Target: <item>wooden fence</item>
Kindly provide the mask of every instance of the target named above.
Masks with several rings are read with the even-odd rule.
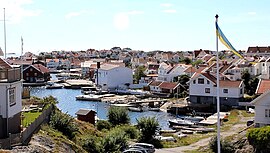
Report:
[[[22,144],[26,145],[30,139],[32,135],[40,126],[43,122],[49,121],[49,117],[53,109],[53,105],[50,105],[47,109],[43,110],[43,111],[39,117],[20,133],[14,134],[9,134],[9,138],[4,139],[0,139],[0,148],[4,148],[7,149],[13,147],[11,146],[22,145]]]

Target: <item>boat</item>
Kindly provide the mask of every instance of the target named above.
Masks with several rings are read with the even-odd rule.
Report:
[[[80,100],[91,101],[101,101],[102,96],[96,95],[78,95],[77,97],[76,95],[76,100]]]
[[[179,116],[177,117],[184,120],[188,120],[195,123],[198,123],[206,118],[199,116],[193,116],[195,117],[191,116]]]
[[[47,82],[46,86],[44,87],[47,89],[59,89],[63,88],[63,85],[61,84],[56,83],[52,82]]]
[[[194,125],[194,123],[188,120],[184,120],[179,118],[175,119],[171,119],[168,121],[171,127],[172,126],[176,125],[181,126],[189,126]]]
[[[128,107],[129,112],[130,111],[137,112],[143,112],[148,110],[148,108],[146,107]]]
[[[148,110],[150,111],[154,111],[159,112],[160,110],[160,108],[153,108],[149,107]]]

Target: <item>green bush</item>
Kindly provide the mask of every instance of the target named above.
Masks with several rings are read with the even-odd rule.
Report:
[[[106,129],[108,130],[111,129],[112,126],[110,122],[106,120],[98,120],[96,124],[97,129],[101,131],[101,130]]]
[[[135,127],[130,125],[126,125],[125,126],[117,127],[121,130],[124,131],[127,137],[131,139],[137,139],[139,135],[139,130]]]
[[[69,137],[71,139],[75,136],[75,132],[79,129],[78,128],[74,122],[74,119],[70,116],[67,114],[65,114],[57,110],[51,115],[50,122],[49,122],[51,126],[61,132],[65,135]]]
[[[85,139],[81,141],[83,141],[82,144],[83,149],[84,149],[89,152],[92,153],[101,153],[102,147],[100,143],[101,140],[98,140],[98,138],[94,136],[90,136],[92,137],[88,137]]]
[[[255,148],[256,148],[256,151],[263,152],[269,150],[270,150],[270,126],[265,126],[265,127],[250,129],[247,133],[247,138],[250,144]]]
[[[142,142],[149,142],[153,140],[153,135],[154,137],[156,133],[159,128],[159,124],[157,120],[156,121],[155,117],[143,117],[138,120],[137,121],[137,125],[140,131],[141,131],[141,135],[140,140]]]
[[[127,136],[126,138],[125,132],[120,129],[116,128],[108,133],[103,140],[102,144],[103,148],[102,152],[108,153],[119,152],[124,150],[128,145],[127,140],[128,142]]]
[[[109,108],[107,118],[108,116],[108,121],[114,126],[122,124],[128,124],[130,123],[130,119],[128,115],[127,109],[126,109],[122,107],[113,107],[115,106]]]
[[[220,143],[220,147],[221,145],[220,151],[223,153],[234,153],[235,151],[235,150],[232,144],[225,140],[222,140],[221,138]],[[219,152],[217,150],[217,136],[214,136],[210,141],[210,149],[215,153]]]

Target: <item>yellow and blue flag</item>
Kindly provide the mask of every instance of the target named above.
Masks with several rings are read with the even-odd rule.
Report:
[[[219,27],[216,21],[216,33],[220,41],[230,50],[236,55],[241,58],[245,58],[237,51],[236,50],[231,44],[225,36]]]

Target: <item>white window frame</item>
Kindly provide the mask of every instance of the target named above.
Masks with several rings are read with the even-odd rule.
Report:
[[[16,105],[16,89],[14,86],[13,88],[9,88],[9,105],[11,106]]]

